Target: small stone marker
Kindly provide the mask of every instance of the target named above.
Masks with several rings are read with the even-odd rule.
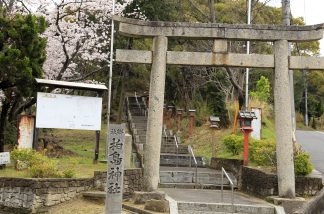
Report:
[[[10,153],[8,152],[3,152],[1,153],[0,154],[0,165],[9,164],[10,164]]]
[[[122,214],[122,203],[123,181],[123,175],[124,167],[123,163],[124,155],[123,149],[124,151],[125,133],[125,124],[118,125],[116,124],[110,124],[109,131],[108,155],[107,187],[106,189],[107,195],[106,194],[105,214]]]

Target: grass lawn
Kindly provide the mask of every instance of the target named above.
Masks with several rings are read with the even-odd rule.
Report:
[[[92,177],[95,171],[103,171],[107,169],[107,164],[98,162],[97,164],[93,164],[94,153],[95,143],[95,131],[72,130],[68,130],[52,129],[46,132],[47,135],[52,135],[54,140],[58,145],[63,147],[65,152],[68,151],[66,156],[64,154],[59,158],[51,158],[58,162],[58,167],[61,171],[68,169],[74,169],[76,178],[81,178]],[[16,171],[13,164],[9,164],[4,170],[0,170],[0,176],[7,177],[29,177],[27,170],[21,171]],[[105,130],[106,126],[102,124],[102,128],[100,137],[99,160],[105,160],[105,135],[106,131]],[[40,133],[40,138],[41,138],[44,133]]]

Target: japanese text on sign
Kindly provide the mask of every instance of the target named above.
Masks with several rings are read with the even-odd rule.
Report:
[[[8,152],[3,152],[1,153],[0,154],[0,165],[6,164],[10,164],[10,153]]]
[[[109,141],[107,147],[108,151],[107,156],[108,165],[107,178],[107,198],[109,206],[108,207],[109,210],[108,213],[121,213],[122,209],[122,200],[123,178],[123,169],[124,171],[123,163],[124,153],[123,153],[125,138],[125,125],[123,124],[121,125],[111,124],[109,128]]]

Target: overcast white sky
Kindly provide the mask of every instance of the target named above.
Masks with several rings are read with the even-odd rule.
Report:
[[[309,25],[324,23],[324,0],[290,0],[291,8],[292,13],[294,17],[300,16],[305,18],[304,19],[306,20],[306,24]],[[280,7],[281,7],[281,0],[270,0],[269,5]],[[324,56],[324,39],[322,39],[321,42],[321,55]]]

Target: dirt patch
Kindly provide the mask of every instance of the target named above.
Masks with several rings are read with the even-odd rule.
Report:
[[[72,201],[67,202],[53,207],[48,210],[47,214],[72,214],[70,213],[77,214],[103,214],[104,212],[104,204],[99,202],[93,201],[84,200],[83,198],[79,198]],[[132,212],[123,211],[123,213],[121,214],[129,214]]]
[[[60,143],[53,137],[47,137],[45,138],[41,138],[39,141],[43,143],[39,143],[38,150],[43,151],[41,150],[46,150],[46,155],[51,158],[60,158],[70,156],[74,157],[79,155],[69,150],[64,149],[64,147],[58,144]]]
[[[56,143],[48,143],[47,146],[46,150],[46,155],[51,158],[60,158],[68,156],[78,156],[77,154],[69,150],[64,149],[63,147]]]

